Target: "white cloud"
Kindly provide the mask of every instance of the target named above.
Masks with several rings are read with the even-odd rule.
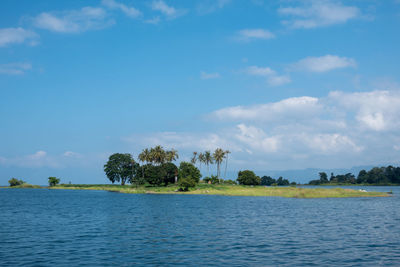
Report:
[[[275,152],[278,150],[280,143],[279,137],[275,136],[267,136],[263,130],[252,126],[247,126],[244,124],[236,125],[240,132],[235,135],[236,139],[253,150],[260,151],[267,153]]]
[[[400,129],[400,122],[398,118],[400,115],[400,93],[397,91],[371,91],[373,92],[350,93],[336,92],[332,92],[329,94],[329,98],[337,103],[338,109],[343,109],[343,108],[349,112],[355,112],[355,120],[363,127],[367,129],[377,131],[396,130]]]
[[[117,9],[121,11],[128,16],[134,18],[136,18],[142,15],[142,13],[137,9],[133,7],[130,7],[124,4],[118,2],[114,0],[102,0],[102,4],[111,9]]]
[[[248,74],[249,75],[257,76],[266,77],[267,81],[267,84],[271,86],[278,86],[286,84],[291,82],[290,76],[286,75],[278,75],[275,71],[268,67],[251,66],[246,68],[244,72]]]
[[[231,3],[231,0],[214,0],[208,1],[202,0],[198,6],[197,7],[197,11],[201,14],[208,14],[216,11],[223,8],[230,3]]]
[[[2,161],[1,159],[0,162],[3,165],[10,166],[14,166],[28,168],[37,168],[44,167],[59,168],[61,165],[56,161],[52,158],[48,156],[47,152],[40,150],[36,152],[36,153],[19,157],[9,158],[2,157]]]
[[[230,120],[241,121],[245,120],[262,121],[279,121],[283,119],[288,120],[293,120],[297,121],[301,119],[307,120],[314,116],[323,110],[322,104],[320,104],[318,98],[305,96],[299,97],[288,98],[277,102],[257,105],[249,106],[248,107],[242,106],[228,107],[215,111],[210,115],[220,120]]]
[[[145,23],[152,24],[158,24],[160,22],[160,18],[161,17],[158,16],[154,17],[151,19],[144,20]]]
[[[0,74],[16,75],[20,75],[25,73],[26,71],[31,69],[32,67],[30,63],[10,63],[6,64],[0,64]]]
[[[200,75],[201,79],[205,80],[210,79],[215,79],[220,77],[220,74],[218,73],[207,73],[203,71],[201,71]]]
[[[264,29],[243,29],[238,32],[238,40],[245,41],[260,40],[264,40],[271,39],[275,38],[275,35],[269,31]]]
[[[28,42],[28,44],[33,45],[37,44],[37,40],[39,37],[35,32],[21,28],[17,28],[6,28],[0,29],[0,47],[6,46],[12,44],[18,44],[26,42]]]
[[[318,72],[320,73],[330,71],[336,69],[352,67],[356,67],[356,63],[354,59],[351,58],[341,57],[334,55],[328,55],[323,56],[319,57],[308,57],[301,60],[291,65],[290,69],[299,71]]]
[[[305,5],[294,7],[293,6],[287,7],[282,7],[277,10],[281,15],[293,17],[289,20],[282,21],[282,22],[292,28],[303,28],[307,29],[345,23],[350,20],[359,17],[361,13],[358,7],[352,6],[345,6],[339,2],[327,1],[307,1]]]
[[[55,32],[66,33],[75,33],[84,32],[84,31],[101,29],[114,24],[113,20],[107,18],[107,12],[103,8],[95,7],[85,7],[79,10],[74,10],[55,13],[47,13],[45,12],[40,14],[36,17],[33,20],[36,27],[48,30]]]
[[[67,151],[63,153],[63,156],[70,158],[80,158],[83,156],[79,153],[78,153],[70,151]]]
[[[153,10],[158,11],[165,15],[167,18],[172,19],[176,18],[185,14],[186,12],[185,10],[179,9],[176,8],[168,5],[163,1],[161,0],[155,0],[157,1],[153,1],[151,7]]]

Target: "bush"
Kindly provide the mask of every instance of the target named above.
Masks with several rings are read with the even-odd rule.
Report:
[[[201,174],[198,168],[197,168],[191,163],[186,162],[182,162],[180,163],[179,172],[179,180],[190,177],[196,183],[198,183],[200,179],[201,175]]]
[[[214,184],[219,184],[220,182],[220,178],[219,180],[217,176],[212,175],[211,178],[209,177],[204,178],[203,181],[207,183]]]
[[[144,166],[144,173],[145,181],[151,185],[157,186],[162,185],[167,174],[166,170],[161,166],[156,166],[149,164],[148,164]]]
[[[8,181],[11,188],[13,186],[18,186],[23,184],[25,183],[23,180],[19,180],[15,178],[12,178]]]
[[[239,171],[237,180],[239,184],[244,185],[260,185],[261,181],[260,177],[256,176],[254,172],[249,170],[245,170],[243,171]]]
[[[49,177],[48,179],[48,183],[50,187],[55,186],[58,184],[59,184],[60,181],[61,180],[55,177]]]
[[[196,184],[194,180],[191,176],[189,176],[185,178],[181,178],[178,183],[180,192],[181,191],[188,191],[190,187],[191,188],[196,186]]]

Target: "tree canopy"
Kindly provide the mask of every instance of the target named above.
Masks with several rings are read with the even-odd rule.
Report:
[[[115,153],[110,156],[108,162],[104,166],[104,170],[109,180],[113,183],[121,181],[121,185],[123,185],[127,182],[129,178],[133,177],[136,173],[135,166],[135,162],[132,157],[130,153],[121,154],[123,153]]]

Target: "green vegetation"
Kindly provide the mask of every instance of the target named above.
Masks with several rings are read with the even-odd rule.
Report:
[[[245,170],[243,171],[239,171],[237,180],[240,185],[260,185],[261,181],[260,177],[256,176],[254,172],[249,170]]]
[[[113,192],[131,193],[164,194],[192,194],[213,195],[236,196],[270,196],[294,198],[331,198],[354,197],[383,197],[390,196],[386,193],[380,192],[366,192],[357,190],[337,188],[330,189],[326,188],[310,188],[288,187],[276,187],[254,186],[234,185],[220,184],[216,185],[210,184],[200,183],[195,187],[187,186],[187,191],[178,190],[184,185],[179,184],[179,185],[172,184],[167,186],[152,187],[146,186],[141,186],[137,187],[125,185],[126,186],[116,185],[70,185],[68,184],[55,186],[51,189],[72,189],[95,190],[105,190]]]
[[[60,179],[59,179],[55,177],[49,177],[48,179],[48,183],[50,187],[55,186],[60,183]]]
[[[23,185],[25,182],[23,180],[15,179],[17,178],[12,178],[8,181],[11,188],[12,187]]]
[[[348,173],[343,175],[337,175],[335,176],[332,172],[329,181],[326,172],[319,172],[320,180],[313,180],[309,182],[309,185],[400,185],[400,167],[387,166],[389,167],[377,167],[373,168],[369,171],[361,170],[356,178],[352,173]]]

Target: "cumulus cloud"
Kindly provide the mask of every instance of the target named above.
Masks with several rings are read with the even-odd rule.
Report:
[[[124,4],[118,2],[114,0],[102,0],[102,4],[107,7],[111,9],[119,10],[123,12],[126,15],[133,18],[136,18],[142,15],[142,13],[137,9],[131,6],[130,7]]]
[[[238,40],[244,41],[263,40],[271,39],[275,38],[275,35],[271,32],[267,30],[263,29],[242,29],[244,30],[240,30],[237,34],[238,38]]]
[[[308,57],[301,60],[291,65],[289,69],[299,71],[315,72],[320,73],[330,71],[336,69],[352,67],[356,67],[356,63],[354,59],[345,57],[341,57],[334,55],[327,55],[319,57]]]
[[[202,132],[166,132],[126,137],[124,141],[141,149],[145,146],[160,144],[178,149],[183,155],[191,155],[192,151],[212,150],[219,147],[233,151],[231,159],[238,169],[242,167],[264,170],[269,169],[318,167],[322,166],[335,167],[352,167],[352,166],[384,163],[389,158],[398,158],[400,123],[398,119],[400,115],[400,91],[345,92],[335,91],[323,97],[313,97],[309,96],[293,97],[274,102],[268,102],[256,105],[224,107],[208,114],[206,123],[215,123],[214,131]],[[255,71],[261,75],[269,74],[268,69]]]
[[[290,19],[282,21],[285,24],[292,28],[302,28],[307,29],[320,27],[346,23],[348,21],[356,18],[361,15],[359,8],[352,6],[348,6],[344,5],[339,2],[327,1],[308,1],[303,4],[299,6],[294,6],[282,7],[278,9],[278,13],[284,16],[290,17]]]
[[[0,74],[16,75],[20,75],[25,73],[26,71],[31,69],[32,67],[30,63],[18,63],[18,62],[16,63],[0,64]]]
[[[218,73],[207,73],[203,71],[201,71],[200,75],[201,79],[205,80],[210,79],[215,79],[220,77],[220,74]]]
[[[94,30],[101,29],[114,24],[113,20],[108,18],[107,12],[103,8],[97,7],[84,7],[78,10],[73,10],[61,12],[53,12],[51,13],[43,12],[33,19],[34,25],[39,28],[49,30],[54,32],[67,33],[75,33],[84,32],[90,30]]]
[[[246,120],[259,121],[288,120],[310,119],[310,117],[315,116],[323,110],[323,106],[319,102],[318,98],[305,96],[303,97],[298,97],[288,98],[277,102],[250,106],[237,106],[224,108],[213,112],[211,115],[219,120],[226,120],[241,121]]]
[[[187,12],[186,11],[182,9],[178,9],[165,3],[163,0],[155,0],[157,1],[153,1],[151,7],[153,10],[158,11],[165,15],[168,19],[173,19],[183,15]]]
[[[37,41],[39,37],[35,32],[18,27],[19,28],[6,28],[0,29],[0,47],[6,46],[12,44],[16,44],[27,43],[30,45],[36,45],[38,41]]]
[[[277,72],[268,67],[251,66],[246,68],[244,72],[248,74],[249,75],[265,77],[267,81],[267,84],[271,86],[278,86],[286,84],[291,82],[290,76],[286,75],[281,75],[277,74]]]

